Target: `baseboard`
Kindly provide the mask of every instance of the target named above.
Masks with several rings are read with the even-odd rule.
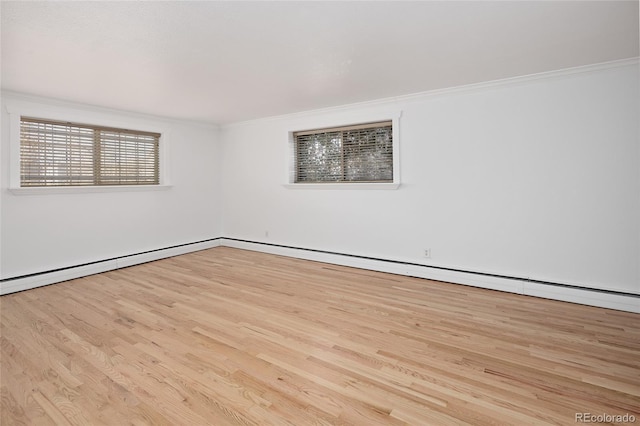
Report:
[[[636,313],[640,313],[640,296],[572,286],[554,285],[507,277],[444,269],[408,263],[314,250],[226,238],[214,238],[208,240],[190,243],[79,265],[0,281],[0,295],[8,294],[139,264],[219,246],[224,246],[346,266],[471,286],[580,304]]]
[[[548,284],[507,277],[450,270],[446,270],[420,265],[377,259],[366,258],[357,256],[269,244],[227,238],[223,238],[219,241],[221,246],[232,247],[303,259],[390,273],[434,280],[537,297],[629,312],[640,313],[640,296],[572,286]]]
[[[0,282],[0,295],[8,294],[82,277],[161,259],[220,246],[220,237],[207,240],[189,243],[133,254],[118,257],[86,264],[57,269],[15,278],[5,279]]]

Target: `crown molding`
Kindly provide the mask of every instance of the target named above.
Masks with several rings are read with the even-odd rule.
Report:
[[[25,104],[32,103],[43,104],[49,107],[58,108],[64,108],[99,114],[117,115],[152,122],[156,122],[189,125],[207,128],[217,131],[220,127],[217,123],[190,120],[147,114],[130,110],[122,110],[95,105],[76,102],[10,90],[2,89],[0,93],[6,110],[10,113],[15,104]]]
[[[225,124],[220,125],[221,129],[237,127],[264,122],[271,122],[286,119],[296,119],[316,115],[342,112],[347,110],[378,107],[405,102],[412,102],[421,101],[436,97],[465,93],[471,93],[476,91],[513,86],[543,80],[562,78],[568,76],[591,73],[612,69],[636,66],[640,63],[640,57],[634,57],[625,59],[586,65],[512,77],[439,89],[431,90],[398,96],[331,107],[330,107],[255,119]]]

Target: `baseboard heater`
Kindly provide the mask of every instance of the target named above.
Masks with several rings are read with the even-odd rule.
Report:
[[[223,237],[219,245],[258,251],[292,257],[366,269],[408,276],[471,286],[581,304],[632,312],[640,313],[640,294],[611,290],[583,287],[575,285],[519,277],[453,268],[428,265],[403,261],[372,257],[263,242]]]
[[[225,246],[347,266],[477,287],[612,309],[640,313],[640,294],[593,288],[527,278],[430,265],[344,253],[234,238],[218,237],[209,239],[188,243],[77,265],[13,277],[0,280],[0,295],[12,293],[116,269],[219,246]]]
[[[219,246],[221,237],[217,237],[200,241],[187,243],[110,258],[71,266],[13,277],[0,280],[0,295],[8,294],[69,280],[95,274],[166,258]]]

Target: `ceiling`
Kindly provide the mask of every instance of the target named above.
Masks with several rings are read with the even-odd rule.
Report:
[[[230,2],[196,1],[102,2],[1,2],[1,89],[128,111],[220,124],[315,109],[639,56],[639,1],[460,1]]]

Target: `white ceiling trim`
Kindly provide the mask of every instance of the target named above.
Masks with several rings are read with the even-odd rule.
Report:
[[[273,121],[284,119],[301,118],[321,114],[334,113],[359,108],[363,109],[402,102],[422,101],[431,98],[462,93],[468,93],[495,88],[526,84],[535,81],[560,78],[573,75],[591,73],[605,70],[640,65],[640,56],[624,59],[593,64],[513,77],[440,89],[430,90],[411,94],[392,97],[331,107],[273,116],[256,119],[242,121],[220,125],[220,129],[237,127],[257,123]]]
[[[43,115],[49,115],[46,108],[63,108],[77,111],[84,114],[89,113],[93,113],[102,115],[117,116],[125,115],[129,118],[157,123],[159,122],[166,123],[187,124],[212,129],[219,129],[221,126],[213,122],[200,121],[159,115],[148,114],[138,111],[110,108],[102,106],[65,100],[15,91],[3,89],[0,92],[0,97],[6,100],[5,105],[5,110],[9,113],[19,113],[18,111],[25,109],[33,111],[33,104],[37,104],[41,105],[40,109],[44,110]],[[69,117],[56,118],[62,120],[67,120]]]
[[[635,1],[315,1],[184,1],[107,1],[85,2],[63,1],[0,1],[2,89],[72,102],[183,120],[223,124],[393,97],[639,56],[639,3]]]

